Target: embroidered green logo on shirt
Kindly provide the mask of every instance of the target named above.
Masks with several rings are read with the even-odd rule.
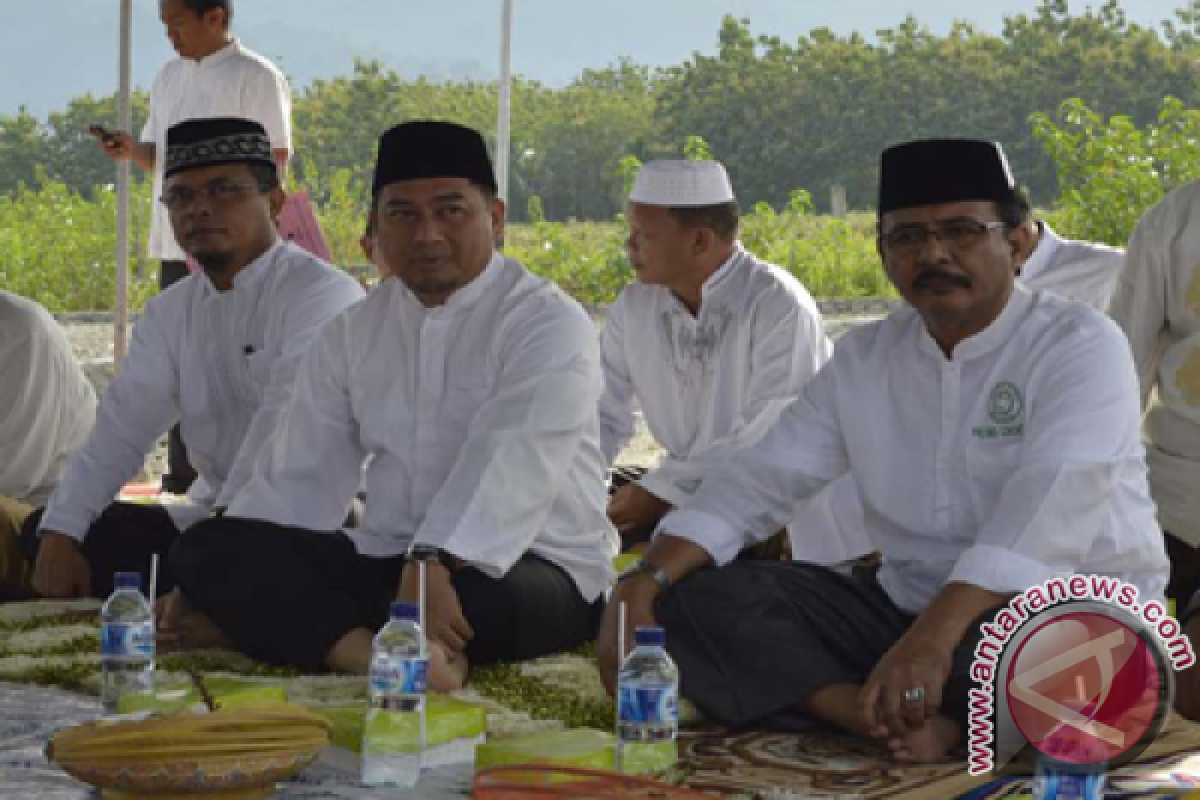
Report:
[[[996,384],[990,395],[988,403],[988,414],[995,426],[986,426],[973,428],[972,432],[977,438],[994,439],[1020,435],[1023,431],[1024,400],[1021,391],[1014,383],[1005,381]]]

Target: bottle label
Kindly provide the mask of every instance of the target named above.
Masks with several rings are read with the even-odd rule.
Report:
[[[428,659],[419,658],[415,659],[375,659],[370,668],[369,683],[372,692],[382,694],[424,694],[426,690],[428,663]]]
[[[137,659],[152,658],[155,653],[155,634],[153,620],[148,620],[141,623],[103,623],[101,627],[101,654],[107,658],[122,658]]]
[[[1035,796],[1041,800],[1103,800],[1104,794],[1105,775],[1101,773],[1076,773],[1054,770],[1039,773],[1034,780]]]
[[[618,688],[618,716],[621,723],[650,726],[677,726],[678,720],[677,697],[677,688],[670,686],[623,686]]]

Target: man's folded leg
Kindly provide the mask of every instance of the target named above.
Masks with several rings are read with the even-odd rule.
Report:
[[[180,532],[163,506],[116,502],[108,507],[92,525],[80,548],[92,571],[92,595],[101,599],[112,593],[114,575],[118,572],[136,572],[141,575],[143,590],[148,590],[152,558],[156,553],[160,557],[157,591],[160,596],[169,592],[175,587],[175,577],[168,555]],[[40,541],[38,530],[44,510],[40,509],[30,514],[23,524],[20,539],[20,548],[29,565],[35,565]]]
[[[464,615],[475,634],[464,651],[470,664],[480,665],[502,661],[519,661],[575,649],[595,637],[603,606],[602,598],[590,604],[583,598],[571,577],[561,567],[528,552],[501,579],[494,579],[475,569],[463,568],[454,572],[453,581]]]
[[[179,539],[170,556],[181,588],[191,606],[209,616],[242,653],[269,663],[291,665],[310,671],[322,671],[331,650],[345,635],[357,629],[377,630],[386,618],[388,605],[396,593],[403,564],[403,558],[372,558],[359,555],[351,540],[339,531],[321,532],[235,517],[219,517],[200,522]]]
[[[680,668],[682,693],[713,720],[734,727],[752,724],[783,730],[810,730],[814,721],[803,709],[806,699],[830,685],[863,685],[873,668],[910,625],[913,617],[896,608],[872,577],[861,573],[849,576],[813,564],[738,561],[721,568],[697,572],[660,596],[655,608],[658,620],[665,627],[667,648]]]
[[[815,724],[808,701],[827,687],[863,686],[878,662],[906,632],[916,617],[898,608],[881,588],[871,568],[858,568],[850,576],[813,564],[736,562],[720,569],[698,572],[660,597],[655,609],[667,632],[667,648],[680,666],[683,694],[714,720],[732,727],[749,725],[778,730],[807,730]],[[965,730],[974,649],[982,634],[978,624],[988,621],[999,609],[991,609],[976,620],[955,651],[951,671],[943,690],[941,714]]]

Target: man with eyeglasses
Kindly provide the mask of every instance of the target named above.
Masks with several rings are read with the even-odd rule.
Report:
[[[159,0],[159,12],[168,39],[179,57],[165,64],[157,75],[149,96],[149,112],[139,140],[126,131],[107,131],[97,125],[89,130],[112,160],[127,160],[153,174],[155,196],[163,192],[167,130],[173,125],[188,119],[212,117],[241,117],[261,123],[271,140],[272,157],[281,171],[286,167],[291,151],[291,90],[283,73],[267,59],[243,46],[232,32],[235,0]],[[149,256],[160,260],[160,290],[187,276],[186,250],[173,234],[166,208],[158,204],[153,208],[148,243]],[[177,427],[168,436],[168,471],[162,479],[164,491],[185,493],[196,475]]]
[[[964,738],[970,671],[980,623],[1018,592],[1053,577],[1079,573],[1109,575],[1135,585],[1147,600],[1161,598],[1168,568],[1148,491],[1138,424],[1137,383],[1127,346],[1117,326],[1085,305],[1014,285],[1014,261],[1027,236],[1007,161],[997,144],[970,140],[930,140],[889,147],[882,157],[878,246],[887,275],[910,306],[846,334],[825,367],[757,444],[734,455],[704,481],[689,503],[666,517],[644,557],[647,569],[617,585],[597,643],[605,678],[611,687],[616,662],[614,609],[625,602],[630,626],[660,621],[681,672],[683,693],[711,718],[725,725],[801,729],[816,720],[886,744],[899,762],[937,761]],[[818,565],[730,562],[741,548],[774,532],[798,502],[848,472],[855,477],[869,532],[882,553],[882,566],[843,575]]]
[[[275,222],[284,198],[266,130],[259,124],[245,119],[219,118],[181,122],[168,131],[162,201],[178,239],[203,268],[149,301],[138,321],[129,353],[101,401],[95,427],[42,514],[36,512],[25,525],[22,545],[34,565],[34,589],[49,599],[108,595],[117,571],[148,573],[153,553],[165,557],[171,544],[188,526],[228,505],[233,492],[250,480],[254,462],[288,399],[299,359],[326,321],[361,298],[362,290],[351,277],[277,236]],[[122,486],[139,472],[148,451],[168,427],[179,421],[199,474],[184,503],[161,506],[112,502]],[[159,589],[170,592],[176,581],[168,560],[159,572]]]

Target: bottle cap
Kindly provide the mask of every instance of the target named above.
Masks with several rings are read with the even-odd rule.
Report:
[[[665,643],[665,633],[663,627],[653,626],[639,626],[635,632],[635,646],[663,646]]]
[[[393,620],[404,620],[419,621],[419,609],[416,604],[400,602],[394,602],[390,608],[390,618]]]
[[[132,589],[141,591],[141,577],[139,573],[135,572],[119,572],[115,574],[114,583],[115,589]]]

